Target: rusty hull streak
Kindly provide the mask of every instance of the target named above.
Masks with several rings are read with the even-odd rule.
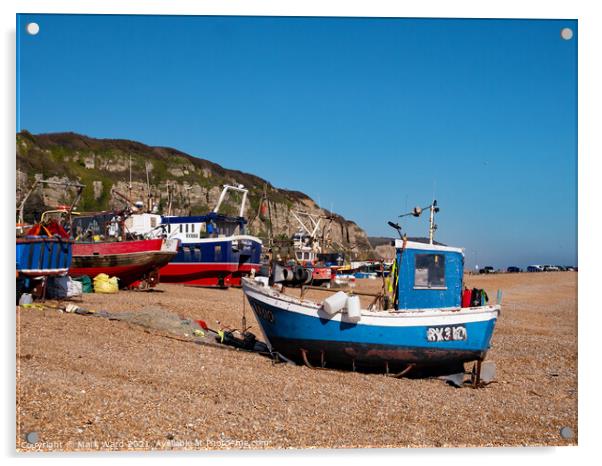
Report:
[[[443,360],[458,360],[469,361],[478,360],[481,356],[476,354],[466,358],[467,351],[449,350],[429,350],[423,349],[393,348],[389,349],[383,348],[371,348],[361,352],[352,347],[346,347],[344,350],[348,356],[356,359],[361,358],[368,358],[374,360],[378,359],[383,361],[427,364],[439,362]],[[445,354],[445,359],[440,358],[443,351]]]
[[[271,342],[274,349],[290,359],[313,368],[324,368],[327,358],[329,367],[359,367],[370,370],[385,373],[390,369],[398,374],[415,369],[440,367],[452,364],[481,360],[485,357],[485,352],[452,350],[407,348],[375,347],[371,345],[351,344],[347,342],[304,340],[291,340],[274,338]],[[311,360],[315,360],[315,364],[311,364]]]

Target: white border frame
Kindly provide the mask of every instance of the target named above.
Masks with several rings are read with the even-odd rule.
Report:
[[[14,37],[15,13],[88,13],[262,15],[319,16],[481,17],[486,18],[577,18],[579,22],[579,187],[579,250],[588,252],[579,254],[579,357],[579,448],[525,448],[450,450],[446,449],[412,450],[354,450],[331,452],[301,451],[181,454],[128,454],[110,455],[130,458],[136,462],[164,463],[165,459],[184,456],[195,462],[225,459],[238,462],[243,458],[252,464],[279,463],[285,458],[288,464],[305,464],[310,457],[326,455],[354,463],[365,462],[366,455],[380,454],[382,461],[395,460],[392,456],[429,464],[448,461],[451,454],[458,460],[479,461],[486,458],[488,464],[504,464],[518,457],[530,460],[540,456],[549,464],[586,460],[600,442],[596,435],[601,412],[594,391],[600,378],[597,374],[598,352],[594,345],[598,340],[601,321],[597,295],[597,269],[600,263],[600,254],[594,246],[593,235],[600,231],[599,210],[595,202],[602,197],[597,158],[602,154],[599,131],[602,75],[600,63],[599,46],[602,42],[602,28],[595,2],[584,1],[572,2],[554,0],[543,2],[510,0],[495,3],[472,0],[404,2],[347,0],[263,1],[240,0],[192,2],[188,0],[157,1],[111,0],[84,3],[67,0],[44,1],[40,0],[8,1],[1,4],[4,39],[2,84],[6,105],[1,117],[5,144],[9,165],[4,172],[4,199],[8,199],[6,207],[12,210],[15,192],[14,168],[15,130],[15,41]],[[14,337],[15,320],[10,307],[6,306],[4,312],[6,339],[3,348],[10,370],[2,389],[8,413],[14,409]],[[14,413],[1,423],[5,456],[14,456]],[[4,265],[1,283],[4,297],[13,297],[12,268]],[[14,253],[12,246],[12,229],[0,229],[3,238],[0,243],[10,258]],[[57,465],[85,455],[45,454]],[[94,463],[107,458],[108,454],[86,455],[86,461]]]

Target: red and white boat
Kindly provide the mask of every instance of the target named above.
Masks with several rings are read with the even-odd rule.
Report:
[[[44,235],[50,238],[55,237],[68,242],[70,246],[70,266],[63,266],[63,274],[68,268],[70,276],[81,276],[86,275],[92,277],[102,273],[117,277],[121,288],[136,286],[140,288],[153,287],[159,282],[159,269],[164,266],[176,255],[179,243],[178,239],[165,239],[160,233],[149,239],[133,235],[126,226],[126,220],[133,213],[129,209],[119,212],[110,211],[81,216],[74,214],[73,210],[81,195],[84,185],[78,183],[58,182],[51,180],[36,180],[29,192],[25,195],[19,207],[18,231],[25,229],[24,218],[24,209],[27,200],[37,187],[41,184],[61,185],[65,188],[76,188],[76,196],[71,205],[58,206],[57,210],[44,212],[39,223],[28,231],[28,235]]]
[[[118,277],[120,288],[131,287],[141,288],[152,287],[159,283],[160,276],[159,271],[165,265],[176,255],[179,243],[176,239],[157,238],[145,239],[127,239],[127,235],[123,235],[125,215],[119,213],[106,212],[92,216],[73,218],[72,235],[76,237],[73,246],[72,261],[69,273],[72,277],[86,275],[93,277],[101,273]]]
[[[101,273],[118,277],[120,288],[136,286],[143,288],[148,286],[152,287],[158,284],[160,278],[159,269],[167,264],[177,253],[178,240],[174,240],[158,238],[152,239],[123,241],[77,242],[73,244],[72,262],[69,271],[70,276],[79,276],[86,275],[93,277]]]

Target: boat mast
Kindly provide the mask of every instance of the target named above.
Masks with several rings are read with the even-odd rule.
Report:
[[[437,226],[434,222],[434,214],[439,212],[439,208],[437,204],[437,200],[433,200],[432,204],[426,207],[422,207],[416,206],[412,211],[398,216],[400,219],[407,216],[420,217],[420,216],[424,210],[428,209],[430,210],[429,233],[429,244],[433,245],[434,241],[434,232],[437,228]],[[398,230],[401,237],[400,226],[389,221],[389,225]]]
[[[18,223],[24,223],[24,210],[26,202],[38,186],[45,184],[59,186],[66,188],[76,188],[76,196],[68,210],[69,220],[71,216],[71,211],[74,209],[80,198],[85,185],[81,184],[77,182],[73,182],[67,181],[67,182],[48,180],[41,179],[39,180],[35,180],[31,188],[26,194],[22,200],[18,209],[19,214],[18,217]]]
[[[172,191],[173,187],[168,180],[167,185],[167,196],[168,200],[167,211],[167,215],[170,216],[171,216],[172,206]]]
[[[430,212],[429,233],[429,244],[433,244],[434,231],[435,231],[437,227],[438,226],[434,224],[434,216],[435,212],[438,212],[437,204],[437,200],[434,200],[430,207]]]
[[[129,156],[129,181],[128,189],[129,191],[128,196],[131,200],[132,192],[132,168],[131,153]]]
[[[186,192],[187,201],[188,211],[188,216],[191,216],[192,214],[191,200],[190,195],[190,191],[193,189],[192,186],[185,185],[184,188]]]
[[[147,162],[145,165],[147,182],[147,212],[152,212],[153,208],[153,195],[151,191],[150,180],[149,170],[149,166]]]

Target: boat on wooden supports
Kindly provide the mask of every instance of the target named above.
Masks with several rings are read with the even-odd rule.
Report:
[[[271,349],[292,360],[310,365],[379,371],[404,375],[420,368],[449,368],[451,373],[466,362],[484,360],[502,307],[498,304],[462,308],[464,249],[426,243],[410,242],[403,238],[395,241],[396,257],[392,273],[381,294],[376,294],[371,305],[360,309],[358,295],[339,292],[319,302],[287,294],[273,278],[267,285],[264,279],[243,279],[243,290],[252,308],[266,340]]]

